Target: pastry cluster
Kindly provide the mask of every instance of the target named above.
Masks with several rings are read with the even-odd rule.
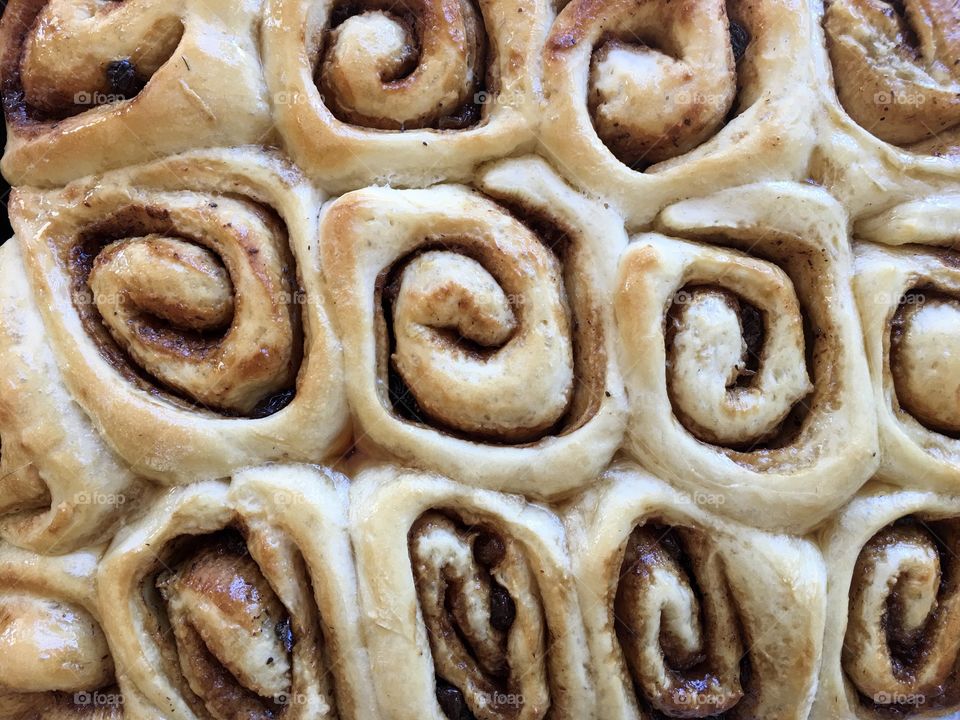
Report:
[[[8,138],[2,161],[15,236],[0,247],[0,720],[889,720],[956,717],[960,704],[960,6],[947,0],[237,0],[9,0],[0,25],[0,80]]]

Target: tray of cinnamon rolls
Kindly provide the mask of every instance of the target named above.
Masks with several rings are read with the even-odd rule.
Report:
[[[0,247],[0,720],[928,720],[960,717],[960,6],[951,0],[8,0],[0,24],[0,80],[7,135],[2,161],[11,229]]]

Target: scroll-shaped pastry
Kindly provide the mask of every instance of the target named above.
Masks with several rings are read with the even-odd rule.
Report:
[[[676,238],[653,233],[637,236],[622,260],[616,307],[631,412],[627,448],[644,466],[689,491],[705,490],[727,498],[719,510],[756,527],[801,530],[813,527],[868,479],[877,465],[877,435],[872,398],[864,391],[870,380],[850,284],[852,268],[844,214],[824,192],[796,185],[776,183],[739,187],[706,198],[679,202],[662,213],[659,226]]]
[[[198,147],[261,142],[270,132],[270,110],[258,54],[258,37],[262,0],[186,0],[106,2],[99,0],[15,0],[8,3],[0,27],[0,75],[9,141],[3,161],[3,173],[14,184],[47,185],[62,184],[79,177]]]
[[[960,370],[960,272],[956,253],[945,250],[922,251],[911,248],[886,248],[862,242],[857,247],[854,287],[860,310],[878,416],[881,453],[880,476],[887,481],[914,488],[960,493],[960,415],[958,374]]]
[[[389,4],[380,0],[268,0],[263,36],[265,69],[280,133],[297,163],[324,188],[341,191],[375,183],[428,185],[439,180],[465,180],[479,163],[531,146],[538,110],[537,58],[549,23],[550,5],[544,0],[409,0]]]
[[[827,114],[821,124],[820,147],[813,160],[812,175],[830,189],[857,217],[898,202],[942,191],[960,177],[960,33],[960,8],[945,0],[907,0],[891,4],[882,0],[825,0],[823,24],[827,52],[822,54],[822,75]]]
[[[380,704],[394,720],[540,720],[546,717],[571,720],[592,717],[593,694],[588,675],[585,642],[562,525],[556,515],[517,496],[470,488],[435,475],[385,466],[362,471],[351,488],[351,532],[357,559],[364,624]]]
[[[84,413],[76,406],[66,388],[45,335],[41,316],[24,273],[20,248],[16,242],[8,242],[0,250],[0,383],[0,536],[15,545],[46,554],[61,554],[109,538],[122,511],[134,506],[140,491],[139,483],[102,440]]]
[[[344,348],[348,395],[365,444],[467,483],[542,497],[560,494],[596,477],[616,451],[623,433],[625,400],[616,362],[609,294],[615,273],[615,259],[627,241],[621,222],[613,213],[573,192],[540,160],[528,159],[500,163],[484,171],[476,182],[482,193],[454,184],[418,190],[371,188],[347,194],[326,208],[321,223],[324,270]]]
[[[232,720],[236,718],[275,718],[279,720],[374,719],[367,659],[358,635],[357,588],[347,529],[347,480],[333,472],[308,466],[280,465],[242,471],[230,484],[210,480],[170,491],[145,517],[120,532],[100,565],[97,582],[101,606],[112,608],[103,625],[114,654],[126,703],[145,716],[184,720]]]
[[[674,200],[756,180],[784,180],[805,177],[807,160],[813,145],[814,54],[811,42],[813,19],[806,4],[795,0],[764,0],[760,2],[709,0],[574,0],[564,6],[552,27],[542,55],[546,103],[540,139],[550,159],[585,188],[610,200],[626,215],[631,226],[646,225],[660,208]]]
[[[836,92],[844,109],[864,129],[887,143],[928,153],[960,153],[960,37],[956,29],[960,22],[960,8],[944,0],[908,0],[899,6],[876,0],[827,0],[824,26]]]
[[[900,492],[879,484],[861,493],[822,532],[821,541],[828,572],[828,618],[819,688],[812,716],[860,720],[897,717],[952,718],[960,707],[960,497],[921,492]]]
[[[339,350],[326,317],[319,276],[316,237],[317,197],[297,171],[274,155],[244,149],[200,151],[77,182],[60,191],[16,190],[11,200],[11,217],[66,385],[107,441],[135,472],[168,483],[229,475],[236,468],[274,460],[318,461],[338,446],[345,431],[347,409],[343,395]]]
[[[101,625],[101,619],[94,588],[94,576],[103,549],[85,550],[55,557],[43,556],[2,544],[0,548],[0,716],[8,720],[118,720],[123,717],[124,698],[115,684],[115,668]]]
[[[710,510],[719,497],[681,492],[627,463],[618,464],[568,508],[565,518],[592,660],[593,677],[597,688],[597,717],[630,720],[653,718],[700,718],[806,720],[809,711],[821,656],[826,593],[823,563],[815,547],[806,540],[766,533],[721,519]]]

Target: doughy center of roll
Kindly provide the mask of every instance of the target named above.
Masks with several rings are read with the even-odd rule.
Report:
[[[898,331],[895,335],[891,349],[891,368],[900,405],[920,422],[932,429],[950,433],[960,432],[960,306],[953,302],[934,298],[917,304],[902,305],[896,320]]]
[[[868,542],[859,556],[851,582],[849,616],[843,652],[843,666],[849,678],[864,697],[880,705],[908,703],[910,698],[923,697],[922,710],[955,704],[959,700],[956,668],[960,653],[960,576],[957,559],[960,548],[960,534],[953,523],[922,523],[906,520],[883,529]]]
[[[740,680],[740,664],[744,651],[736,609],[729,591],[722,561],[704,537],[686,531],[640,526],[634,530],[627,544],[614,603],[618,638],[632,676],[647,702],[669,717],[696,718],[718,715],[734,707],[744,695]]]
[[[181,396],[207,408],[238,415],[251,415],[276,394],[289,391],[294,385],[301,349],[299,319],[294,300],[289,253],[282,228],[254,204],[221,197],[215,202],[176,199],[175,219],[165,222],[164,232],[120,239],[85,251],[94,257],[84,287],[77,288],[81,304],[88,302],[80,295],[88,290],[97,314],[88,307],[79,308],[95,324],[87,328],[96,334],[105,329],[104,342],[114,341],[133,368]],[[181,229],[186,237],[175,236]]]
[[[395,339],[394,367],[426,416],[456,430],[498,440],[519,441],[538,436],[556,424],[565,414],[573,394],[574,366],[569,315],[558,270],[541,248],[544,258],[543,275],[518,274],[516,288],[505,288],[480,262],[455,252],[431,251],[418,255],[403,268],[393,309],[393,323]]]
[[[677,292],[668,320],[668,386],[675,412],[693,434],[708,442],[723,445],[741,445],[759,442],[775,434],[796,403],[813,390],[806,368],[805,343],[801,320],[790,306],[778,306],[772,303],[764,311],[727,290],[693,286]]]
[[[200,698],[211,715],[218,720],[232,720],[237,717],[270,719],[276,715],[275,703],[290,692],[292,638],[289,618],[285,609],[253,560],[239,543],[224,541],[202,549],[193,557],[159,578],[157,584],[165,602],[176,641],[181,669],[192,691]]]
[[[475,94],[483,88],[486,39],[481,15],[469,0],[410,0],[399,5],[372,0],[364,5],[365,11],[347,17],[328,32],[318,70],[318,82],[327,105],[341,121],[372,128],[394,130],[459,125],[456,115],[475,103]]]

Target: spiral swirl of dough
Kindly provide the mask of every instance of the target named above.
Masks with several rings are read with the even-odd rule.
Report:
[[[886,142],[905,147],[942,143],[937,135],[960,126],[960,13],[960,8],[947,0],[907,0],[900,7],[878,0],[831,0],[826,9],[825,28],[837,94],[843,107],[860,126]]]
[[[736,24],[733,38],[725,4],[719,0],[685,0],[681,2],[645,2],[578,0],[565,6],[552,30],[547,45],[547,71],[560,72],[559,66],[573,49],[586,43],[593,46],[589,75],[588,100],[597,134],[623,163],[640,168],[681,155],[703,143],[722,126],[735,101],[737,89],[734,47],[740,56],[750,38],[743,27]]]
[[[828,573],[828,615],[820,677],[820,688],[812,716],[830,712],[857,719],[884,717],[953,717],[960,708],[960,591],[960,496],[900,489],[878,483],[865,487],[841,512],[821,529],[820,538]]]
[[[644,696],[653,707],[671,717],[708,717],[728,711],[740,701],[744,694],[740,680],[740,661],[744,653],[736,608],[727,585],[721,559],[698,533],[643,526],[634,530],[627,545],[615,605],[620,624],[620,640],[629,666]],[[692,578],[687,577],[682,565],[685,556],[696,577],[696,587],[709,588],[709,593],[695,592]]]
[[[421,517],[410,532],[411,559],[416,579],[420,604],[438,676],[437,700],[449,719],[460,720],[463,705],[479,719],[542,717],[549,704],[549,691],[542,657],[546,648],[546,635],[532,570],[515,542],[477,528],[467,529],[440,513],[430,512]]]
[[[146,717],[166,717],[177,720],[233,720],[240,717],[285,720],[330,720],[342,716],[372,719],[372,702],[363,694],[370,682],[356,631],[356,584],[346,532],[345,478],[327,470],[308,466],[275,465],[237,473],[230,483],[206,481],[168,492],[149,512],[119,534],[100,566],[97,589],[103,603],[117,609],[103,624],[118,664],[125,668],[120,680],[127,701]]]
[[[660,228],[674,236],[646,232],[636,236],[622,258],[616,309],[631,405],[627,448],[640,462],[691,492],[717,492],[728,500],[719,509],[745,523],[770,529],[813,527],[867,480],[879,463],[873,401],[863,390],[869,376],[851,288],[852,257],[845,240],[845,219],[839,206],[823,192],[784,183],[746,186],[670,206],[660,216]]]
[[[705,492],[685,494],[627,462],[616,462],[597,482],[566,506],[564,520],[593,661],[591,670],[597,690],[597,716],[641,720],[656,718],[706,718],[807,720],[816,682],[824,621],[826,579],[820,554],[812,543],[788,536],[762,532],[717,516],[718,496]]]
[[[85,282],[94,304],[109,335],[141,371],[187,399],[213,409],[247,415],[273,395],[292,387],[296,372],[299,319],[295,310],[291,262],[284,229],[253,204],[222,197],[214,202],[198,197],[171,200],[169,214],[150,234],[116,239],[104,245],[93,259]],[[129,206],[116,209],[117,215],[131,219],[135,228],[151,229],[149,208]]]
[[[861,694],[869,698],[891,697],[891,703],[898,703],[896,697],[921,696],[931,703],[944,694],[956,696],[956,668],[960,655],[960,574],[957,567],[957,553],[960,548],[960,533],[951,525],[937,527],[937,534],[919,524],[904,523],[887,527],[875,535],[862,550],[852,579],[850,608],[844,651],[844,667]]]
[[[608,461],[622,426],[622,397],[612,340],[609,304],[604,304],[612,278],[617,246],[627,238],[612,213],[577,195],[537,159],[503,163],[487,170],[479,183],[484,194],[451,184],[416,190],[368,188],[346,194],[327,206],[321,220],[323,271],[334,301],[336,321],[344,344],[348,396],[364,432],[361,440],[465,482],[550,494],[586,481],[588,471]]]
[[[574,378],[570,320],[558,265],[534,235],[518,223],[510,223],[502,243],[464,247],[465,255],[438,249],[419,254],[403,267],[391,318],[395,343],[393,366],[426,416],[454,430],[500,441],[520,442],[540,435],[561,420],[570,403]]]
[[[437,475],[386,465],[365,466],[351,485],[351,534],[356,554],[365,633],[373,666],[406,668],[402,676],[382,672],[373,679],[381,707],[389,707],[395,720],[534,720],[587,717],[592,713],[593,694],[587,678],[584,640],[560,523],[550,511],[515,496],[465,486]],[[411,611],[396,613],[398,605]]]
[[[470,0],[415,0],[398,5],[377,0],[365,4],[362,10],[341,19],[329,32],[318,71],[319,87],[329,107],[338,118],[351,124],[374,128],[395,130],[429,127],[458,127],[479,119],[479,105],[476,98],[485,80],[484,64],[486,40],[482,16]]]
[[[315,238],[319,198],[298,171],[276,154],[238,148],[190,153],[75,182],[61,190],[17,189],[11,214],[35,291],[51,299],[39,308],[67,387],[105,440],[136,474],[167,483],[193,482],[199,477],[223,477],[242,467],[286,460],[316,463],[339,449],[347,438],[347,413],[338,347],[328,322],[319,272],[309,270],[318,262]]]
[[[716,266],[700,275],[697,268],[688,272],[687,285],[675,295],[668,325],[668,384],[675,413],[692,433],[708,443],[731,446],[751,446],[777,434],[788,415],[813,390],[806,364],[803,318],[790,278],[777,267],[744,260],[733,266]]]

